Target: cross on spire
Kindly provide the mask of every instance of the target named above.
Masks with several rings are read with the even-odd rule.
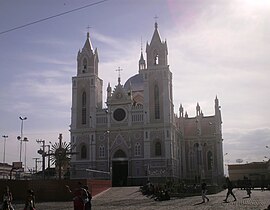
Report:
[[[59,140],[59,147],[63,148],[62,147],[62,134],[60,133],[58,138]]]
[[[143,51],[143,47],[142,44],[143,46],[142,41],[142,35],[141,37],[141,52]]]
[[[87,28],[87,36],[88,40],[90,36],[89,33],[89,29],[91,28],[93,28],[88,25],[86,28]]]
[[[154,18],[155,20],[155,27],[157,30],[158,25],[157,22],[158,16],[156,14]]]
[[[114,71],[118,71],[118,83],[120,84],[121,79],[120,78],[120,72],[124,70],[122,69],[119,67],[117,67],[119,68]]]

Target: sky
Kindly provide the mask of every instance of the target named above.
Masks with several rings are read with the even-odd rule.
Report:
[[[142,45],[144,56],[146,43],[151,41],[156,15],[159,30],[162,40],[166,40],[168,45],[168,60],[173,76],[173,92],[175,113],[177,113],[181,103],[190,117],[195,116],[196,106],[198,101],[205,116],[214,114],[214,98],[218,97],[221,104],[224,154],[225,164],[233,164],[240,158],[244,163],[267,160],[270,155],[270,150],[265,147],[270,144],[270,58],[270,0],[116,0],[98,1],[100,0],[48,0],[0,1],[0,127],[0,163],[4,160],[4,139],[1,135],[8,135],[5,150],[5,162],[10,163],[19,160],[20,143],[17,139],[21,130],[21,121],[19,117],[27,117],[23,126],[23,135],[29,139],[28,143],[22,147],[22,161],[27,160],[27,169],[34,166],[33,158],[41,156],[36,151],[42,146],[35,141],[39,139],[45,140],[47,144],[57,142],[59,133],[63,133],[63,141],[70,142],[69,128],[71,115],[71,78],[76,75],[76,55],[85,42],[88,29],[92,45],[99,50],[99,76],[103,81],[104,94],[109,81],[113,87],[117,84],[118,74],[115,70],[120,66],[123,70],[120,75],[122,83],[138,72],[138,62]],[[10,30],[51,16],[55,17],[14,30]],[[85,8],[57,16],[57,15],[85,6]]]

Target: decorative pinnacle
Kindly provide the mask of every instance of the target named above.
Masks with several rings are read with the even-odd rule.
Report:
[[[90,37],[89,32],[90,27],[91,28],[93,28],[88,25],[87,30],[87,39],[91,38]]]
[[[158,17],[157,15],[154,17],[155,21],[155,29],[159,28],[158,27],[157,21]]]
[[[117,71],[118,71],[118,83],[119,85],[121,81],[120,76],[120,71],[123,71],[123,68],[122,70],[119,66],[118,69],[114,70]]]

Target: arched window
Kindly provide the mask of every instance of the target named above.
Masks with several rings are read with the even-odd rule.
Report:
[[[87,68],[87,61],[85,57],[83,60],[83,73],[86,72]]]
[[[213,155],[211,151],[208,151],[207,156],[207,162],[208,170],[212,170],[213,166]]]
[[[137,142],[135,146],[135,156],[140,156],[141,154],[141,147],[140,143]]]
[[[155,147],[155,156],[161,156],[161,143],[160,142],[156,142]]]
[[[105,158],[105,149],[104,145],[101,145],[99,148],[99,157],[103,158],[104,156]]]
[[[159,88],[157,84],[155,84],[154,89],[154,104],[155,108],[154,106],[155,110],[155,119],[160,119],[160,111],[159,96]]]
[[[125,152],[122,150],[120,149],[116,151],[113,157],[114,158],[126,158],[127,157]]]
[[[158,65],[159,63],[159,56],[157,51],[155,50],[153,54],[154,56],[154,65]]]
[[[82,106],[85,107],[86,105],[86,94],[85,90],[82,94]]]
[[[86,93],[85,90],[82,94],[82,124],[86,124]]]
[[[192,171],[194,168],[195,163],[194,158],[194,153],[192,152],[190,152],[190,156],[189,154],[190,158],[189,161],[190,159],[189,163],[189,167]]]
[[[194,148],[195,160],[197,165],[201,165],[202,163],[202,148],[200,144],[196,143],[194,144]]]
[[[87,157],[87,149],[85,145],[82,145],[81,148],[81,159],[86,159]]]

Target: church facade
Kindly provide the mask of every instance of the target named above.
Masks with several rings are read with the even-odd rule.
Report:
[[[220,107],[217,96],[214,102],[214,116],[204,116],[198,103],[195,117],[189,117],[181,104],[178,115],[174,113],[172,75],[168,63],[168,47],[166,41],[162,41],[158,29],[157,23],[155,23],[154,32],[150,43],[146,43],[146,61],[142,51],[138,64],[138,74],[130,77],[123,85],[119,74],[117,86],[112,87],[108,84],[106,92],[106,107],[103,107],[103,81],[99,76],[99,58],[97,49],[93,49],[88,32],[84,46],[77,54],[77,75],[72,78],[72,102],[70,131],[71,135],[71,143],[77,155],[72,155],[70,170],[71,178],[112,179],[113,186],[120,186],[141,184],[148,180],[154,181],[168,180],[182,180],[199,183],[202,179],[212,183],[217,183],[223,178],[223,144],[221,124],[222,124]]]

